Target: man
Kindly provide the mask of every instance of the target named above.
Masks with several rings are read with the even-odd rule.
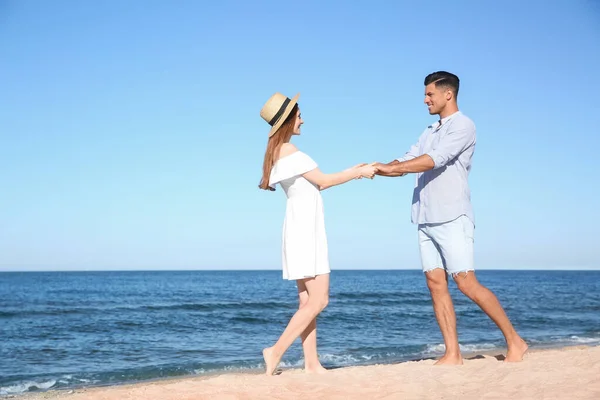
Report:
[[[448,288],[448,273],[452,276],[461,292],[478,305],[496,324],[504,335],[508,348],[505,361],[521,361],[528,347],[516,332],[495,295],[488,289],[479,283],[475,276],[473,256],[474,220],[468,183],[468,178],[476,142],[476,131],[474,123],[458,110],[457,99],[459,88],[459,78],[455,75],[441,70],[425,77],[425,102],[431,115],[439,115],[439,121],[426,128],[415,145],[402,157],[387,164],[377,163],[378,175],[393,177],[416,173],[416,183],[413,196],[412,213],[412,222],[418,225],[418,235],[422,266],[430,292],[437,321],[444,339],[446,350],[444,355],[436,364],[451,364],[458,365],[463,363],[457,336],[455,312]]]

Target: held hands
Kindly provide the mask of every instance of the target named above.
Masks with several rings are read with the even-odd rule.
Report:
[[[398,161],[395,161],[387,164],[379,163],[375,163],[376,173],[377,175],[384,176],[404,176],[408,174],[406,173],[402,173],[394,172],[394,166],[398,164]]]
[[[359,174],[356,178],[356,179],[360,179],[364,177],[367,178],[372,179],[376,173],[378,168],[374,165],[378,163],[372,163],[368,164],[366,163],[361,163],[351,168],[351,169],[355,169],[358,174]]]
[[[379,174],[379,172],[389,173],[389,165],[378,162],[375,163],[374,163],[376,170],[376,174]]]
[[[365,163],[358,164],[348,170],[355,170],[358,176],[355,177],[355,179],[362,179],[363,177],[373,179],[374,175],[387,176],[403,176],[407,173],[399,173],[394,171],[394,163],[385,164],[378,162],[374,162],[369,164]]]

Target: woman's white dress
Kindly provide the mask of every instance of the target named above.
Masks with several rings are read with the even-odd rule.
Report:
[[[269,181],[269,185],[274,188],[279,183],[287,198],[286,214],[283,226],[282,243],[282,253],[283,279],[294,280],[312,277],[330,272],[327,241],[325,228],[323,202],[319,188],[303,177],[303,174],[317,168],[317,163],[305,153],[298,151],[278,160],[272,168]]]

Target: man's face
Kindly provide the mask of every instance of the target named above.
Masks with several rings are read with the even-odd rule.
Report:
[[[447,104],[449,99],[449,93],[448,89],[441,87],[436,89],[435,83],[431,83],[425,87],[425,95],[424,102],[427,106],[430,115],[435,115],[439,114],[443,111]]]

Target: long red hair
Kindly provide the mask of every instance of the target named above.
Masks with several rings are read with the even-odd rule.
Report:
[[[297,103],[292,109],[289,115],[279,129],[269,138],[264,157],[262,178],[259,185],[259,188],[265,190],[274,191],[275,189],[269,186],[269,179],[272,167],[279,156],[280,149],[282,144],[289,142],[293,134],[295,123],[299,108]]]

